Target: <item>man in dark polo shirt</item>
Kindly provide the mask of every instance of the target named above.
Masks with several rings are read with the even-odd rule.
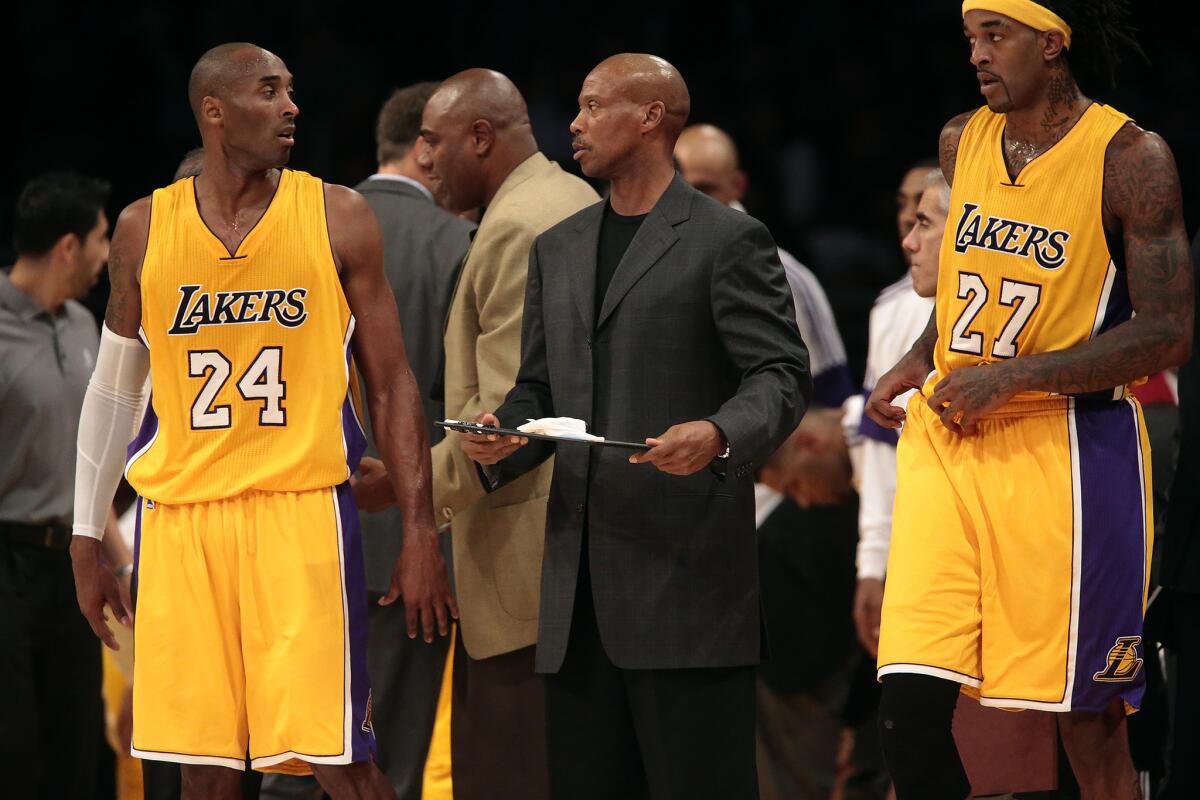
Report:
[[[100,646],[78,608],[68,551],[73,513],[77,429],[81,406],[99,347],[95,318],[77,300],[93,286],[109,255],[108,224],[103,209],[108,193],[107,183],[73,174],[51,174],[34,179],[21,192],[12,218],[16,260],[10,271],[0,272],[0,609],[0,706],[0,749],[11,768],[5,770],[5,797],[88,798],[94,793],[97,752],[102,734]],[[123,561],[112,565],[125,574],[132,566]]]

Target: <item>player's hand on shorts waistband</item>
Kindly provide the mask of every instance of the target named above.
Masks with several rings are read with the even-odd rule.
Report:
[[[468,457],[482,465],[492,465],[506,458],[529,441],[526,437],[504,436],[490,434],[486,435],[463,433],[460,437],[460,447]],[[473,422],[480,425],[499,428],[499,420],[494,414],[484,413],[476,416]]]
[[[906,414],[903,408],[892,403],[896,397],[911,389],[919,389],[929,374],[929,365],[907,356],[878,380],[865,405],[864,411],[870,420],[883,427],[891,429],[899,428],[905,420]]]
[[[876,658],[878,654],[878,647],[881,622],[881,613],[883,598],[883,582],[875,578],[863,578],[858,581],[853,608],[853,617],[858,638],[871,657]]]
[[[436,531],[420,532],[406,530],[402,550],[394,565],[389,592],[379,601],[380,605],[388,605],[402,597],[409,638],[414,640],[421,631],[426,642],[432,642],[435,628],[442,637],[449,634],[451,619],[458,619],[459,613],[456,600],[450,588],[446,565],[439,549],[439,541]]]
[[[965,435],[973,435],[976,431],[976,423],[987,414],[1005,405],[1017,392],[1006,372],[1005,364],[1011,362],[990,363],[954,370],[937,384],[927,401],[929,408],[939,415],[942,423],[948,430]]]
[[[371,513],[377,512],[396,504],[395,490],[386,467],[380,459],[364,456],[360,461],[357,472],[350,478],[351,489],[357,506],[361,510]]]
[[[114,616],[121,624],[130,625],[132,618],[121,591],[117,578],[103,562],[100,556],[101,540],[85,536],[75,535],[72,539],[70,551],[79,607],[95,634],[106,646],[115,651],[120,649],[113,633],[107,623],[109,618],[104,610],[105,604],[111,609]]]

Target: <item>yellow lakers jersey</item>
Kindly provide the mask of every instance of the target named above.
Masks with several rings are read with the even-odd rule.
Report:
[[[1105,151],[1111,139],[1130,118],[1107,106],[1094,102],[1061,141],[1026,165],[1014,181],[1008,176],[1003,155],[1005,116],[981,107],[964,127],[959,144],[946,228],[941,247],[936,309],[939,338],[935,354],[936,380],[956,369],[1032,354],[1071,348],[1130,318],[1132,312],[1124,272],[1116,267],[1106,241],[1101,212]],[[1024,392],[1015,401],[1046,399],[1046,392]],[[1122,397],[1125,387],[1115,387],[1110,396]]]
[[[347,480],[366,443],[351,398],[350,342],[354,325],[333,259],[326,221],[322,180],[301,172],[283,169],[270,205],[233,254],[206,226],[198,211],[193,177],[153,192],[149,238],[141,275],[141,336],[151,355],[151,401],[141,431],[130,447],[126,476],[140,495],[161,503],[192,503],[231,497],[248,490],[301,491],[333,486]]]

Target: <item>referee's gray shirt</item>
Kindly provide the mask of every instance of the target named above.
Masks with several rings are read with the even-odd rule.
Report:
[[[0,272],[0,521],[30,524],[72,524],[77,430],[83,398],[96,360],[99,338],[94,316],[80,304],[69,299],[53,316],[12,283],[6,272]]]

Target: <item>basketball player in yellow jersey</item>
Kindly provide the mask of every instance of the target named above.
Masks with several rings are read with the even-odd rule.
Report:
[[[207,52],[193,69],[188,92],[206,153],[201,171],[130,205],[119,217],[109,262],[112,285],[101,350],[81,417],[73,557],[80,606],[100,637],[109,638],[102,607],[112,579],[99,567],[97,521],[113,495],[148,366],[152,397],[140,432],[128,449],[127,477],[139,493],[136,590],[133,755],[182,764],[184,798],[240,797],[239,772],[247,755],[257,770],[312,772],[334,799],[395,797],[372,760],[374,745],[365,662],[366,596],[356,516],[348,482],[365,443],[350,394],[355,363],[364,373],[378,443],[404,514],[405,540],[386,603],[403,596],[411,635],[447,634],[448,618],[457,614],[438,547],[431,506],[430,461],[420,398],[406,358],[394,301],[383,276],[381,236],[369,206],[356,192],[283,167],[293,146],[298,110],[292,97],[292,77],[281,59],[251,44],[228,44]]]
[[[1131,44],[1122,4],[1112,0],[968,0],[962,5],[964,32],[987,106],[953,119],[942,132],[940,156],[952,190],[934,313],[926,332],[894,369],[880,379],[867,404],[870,418],[888,428],[905,423],[898,450],[898,478],[878,656],[882,691],[880,720],[884,749],[900,800],[962,799],[970,789],[951,736],[951,718],[959,689],[978,694],[984,705],[1057,711],[1065,747],[1085,798],[1113,800],[1140,796],[1127,745],[1124,714],[1139,704],[1144,688],[1142,624],[1151,543],[1148,445],[1140,409],[1127,394],[1129,383],[1186,361],[1191,345],[1192,290],[1177,171],[1167,144],[1113,109],[1083,97],[1073,74],[1090,55],[1102,67],[1121,41]],[[908,388],[920,388],[904,411],[890,402]]]

